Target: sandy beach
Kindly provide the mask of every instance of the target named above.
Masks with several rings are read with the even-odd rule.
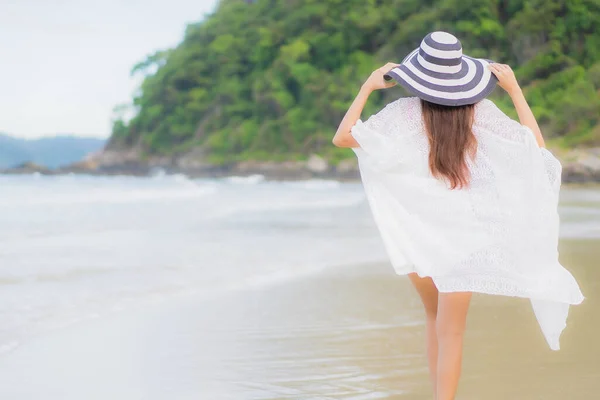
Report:
[[[211,298],[192,296],[181,297],[141,309],[126,311],[51,332],[35,339],[0,358],[0,398],[5,399],[310,399],[431,399],[424,354],[424,323],[419,301],[408,280],[395,275],[386,263],[327,269],[314,275],[253,290],[249,289]],[[554,353],[548,349],[526,299],[476,295],[473,299],[466,338],[463,378],[458,398],[462,400],[531,399],[560,400],[593,399],[600,389],[600,346],[596,338],[600,323],[599,305],[600,273],[596,263],[600,242],[579,240],[561,242],[561,258],[581,283],[586,299],[582,305],[572,308],[567,329],[561,339],[562,350]]]
[[[280,1],[259,0],[143,1],[14,1],[1,2],[0,147],[0,400],[600,400],[600,81],[600,1]],[[476,293],[440,299],[437,327],[409,278],[394,271],[431,276],[443,294],[472,290],[531,297],[523,298]],[[432,326],[438,330],[440,382],[430,382],[427,341],[437,354]],[[467,315],[464,349],[455,349]],[[454,398],[435,399],[433,385]],[[462,375],[457,386],[457,356],[461,357]]]

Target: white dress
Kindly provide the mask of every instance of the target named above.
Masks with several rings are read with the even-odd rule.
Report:
[[[358,157],[362,181],[373,216],[394,269],[399,275],[415,272],[421,277],[430,276],[441,293],[467,291],[529,298],[543,333],[551,349],[559,350],[559,336],[565,327],[569,305],[582,303],[583,296],[575,279],[559,262],[557,249],[559,222],[557,210],[562,168],[560,163],[547,149],[539,148],[531,130],[508,117],[487,99],[476,104],[473,130],[478,142],[477,156],[468,162],[471,174],[470,186],[466,189],[450,190],[446,182],[432,177],[428,165],[429,146],[422,119],[420,99],[412,97],[395,100],[365,122],[359,120],[350,132],[361,147],[353,149]]]

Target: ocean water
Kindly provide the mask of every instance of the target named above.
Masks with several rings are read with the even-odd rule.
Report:
[[[158,174],[147,178],[122,177],[58,176],[0,176],[0,353],[9,351],[37,335],[83,320],[191,294],[212,297],[235,291],[253,289],[317,273],[325,269],[385,261],[386,257],[360,184],[323,180],[288,182],[267,181],[261,176],[192,180],[180,175]],[[600,238],[600,189],[584,188],[564,188],[561,195],[561,236],[565,238]]]

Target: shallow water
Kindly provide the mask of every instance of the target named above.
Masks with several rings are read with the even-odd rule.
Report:
[[[182,176],[159,176],[152,178],[61,176],[0,176],[0,342],[0,351],[10,349],[33,335],[83,319],[104,315],[113,311],[159,301],[185,293],[201,293],[207,296],[296,278],[333,265],[380,260],[383,253],[364,205],[364,197],[358,184],[343,185],[334,181],[314,181],[291,183],[266,183],[260,176],[219,180],[190,180]],[[351,250],[341,254],[331,245],[332,241]]]
[[[33,398],[145,400],[178,399],[432,399],[426,367],[422,307],[407,278],[395,276],[386,263],[326,269],[320,273],[261,288],[232,292],[209,301],[196,296],[178,298],[143,310],[125,312],[44,335],[0,358],[0,395],[16,400]],[[491,399],[524,399],[575,400],[594,399],[600,389],[600,348],[595,340],[599,328],[600,272],[595,263],[599,241],[562,242],[564,261],[577,266],[572,269],[588,296],[583,304],[572,308],[568,326],[561,339],[562,351],[549,351],[527,300],[475,294],[472,302],[465,341],[464,365],[458,400]]]
[[[388,398],[431,399],[424,355],[422,310],[418,298],[406,278],[395,276],[388,264],[359,184],[344,184],[332,181],[264,182],[260,176],[219,180],[190,180],[181,176],[145,178],[39,177],[0,177],[0,337],[5,356],[0,356],[0,370],[19,372],[18,364],[28,371],[22,386],[17,375],[0,385],[0,394],[13,393],[15,398],[36,398],[15,394],[42,376],[50,383],[73,378],[46,367],[60,357],[62,371],[85,374],[80,383],[67,385],[59,398],[170,399],[204,398],[263,399],[365,399]],[[564,188],[561,195],[561,260],[580,282],[586,301],[572,309],[568,327],[561,340],[562,350],[556,354],[547,348],[527,300],[480,295],[474,296],[466,341],[464,370],[460,399],[593,399],[600,391],[600,349],[595,338],[600,327],[599,298],[600,288],[600,190],[585,188]],[[68,329],[68,346],[44,344],[44,337],[66,335],[54,329],[79,323]],[[119,322],[78,334],[94,316]],[[97,396],[81,395],[94,386]],[[40,359],[45,350],[55,355]],[[98,354],[89,354],[98,345]]]

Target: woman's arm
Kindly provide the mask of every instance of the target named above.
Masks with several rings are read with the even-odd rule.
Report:
[[[393,87],[396,83],[393,81],[385,81],[383,76],[399,64],[387,63],[386,65],[374,71],[362,86],[359,92],[342,120],[332,141],[335,146],[340,147],[360,147],[351,134],[351,129],[360,118],[363,109],[371,93],[375,90]]]
[[[341,122],[332,141],[333,144],[338,147],[360,147],[351,134],[351,129],[360,118],[362,111],[372,91],[363,85]]]
[[[521,124],[531,129],[535,136],[539,147],[545,147],[545,144],[543,136],[536,120],[520,88],[519,90],[509,94],[512,100],[518,114]]]
[[[489,69],[495,74],[498,79],[500,86],[508,93],[512,100],[519,117],[520,123],[530,129],[534,134],[539,147],[545,147],[544,139],[535,117],[528,104],[517,81],[513,71],[508,65],[494,63],[489,65]]]

